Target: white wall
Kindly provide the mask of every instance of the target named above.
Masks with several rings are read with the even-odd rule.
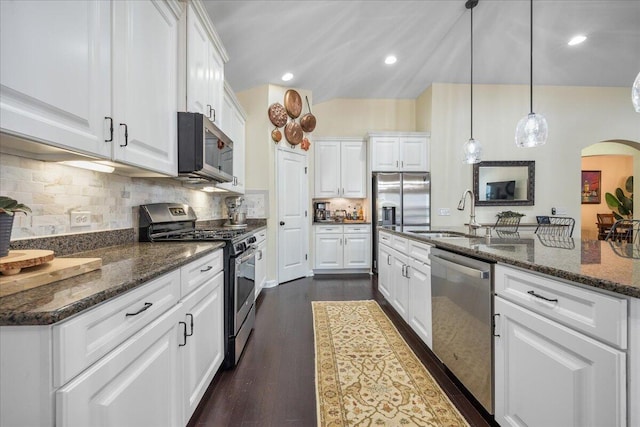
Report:
[[[515,126],[520,118],[528,113],[529,86],[495,85],[474,85],[474,137],[482,142],[484,149],[483,160],[536,160],[536,179],[535,206],[513,207],[478,207],[476,213],[479,222],[490,223],[495,221],[495,214],[501,210],[512,209],[526,214],[522,222],[534,222],[536,214],[551,214],[551,207],[564,208],[569,216],[576,218],[576,230],[580,230],[580,177],[582,148],[603,140],[618,139],[640,142],[640,118],[631,106],[628,88],[554,87],[534,87],[534,111],[546,116],[549,126],[549,137],[546,145],[538,148],[517,148],[514,143]],[[432,213],[437,213],[438,208],[450,208],[452,216],[431,215],[433,225],[458,225],[469,219],[469,211],[459,212],[456,207],[464,188],[472,188],[472,166],[461,163],[461,147],[470,135],[469,85],[437,83],[432,86],[431,152],[432,180]]]
[[[236,96],[247,113],[246,131],[246,164],[245,171],[246,189],[251,190],[267,190],[269,194],[269,216],[267,220],[267,280],[277,280],[277,234],[279,226],[278,209],[278,202],[276,198],[276,149],[292,149],[284,136],[284,128],[280,129],[283,135],[282,140],[277,144],[271,139],[271,132],[275,127],[268,118],[268,109],[270,105],[276,102],[284,105],[284,94],[290,88],[274,85],[265,85],[237,93]],[[307,111],[306,107],[305,96],[309,98],[311,105],[313,100],[311,91],[293,87],[300,94],[305,105],[302,114]],[[307,153],[309,166],[313,165],[312,150],[305,152],[298,145],[294,150],[299,153]],[[309,200],[309,212],[312,212],[310,198]],[[308,221],[312,220],[311,214]]]

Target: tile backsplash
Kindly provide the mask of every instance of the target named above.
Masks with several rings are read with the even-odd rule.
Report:
[[[199,220],[226,219],[225,195],[216,195],[186,188],[179,182],[170,178],[134,178],[85,170],[59,164],[30,159],[0,153],[0,195],[9,196],[32,208],[32,214],[24,215],[19,214],[15,217],[11,240],[62,234],[121,229],[138,227],[138,206],[142,204],[161,202],[175,202],[188,204],[193,207]],[[71,211],[89,212],[90,222],[87,226],[71,227]]]

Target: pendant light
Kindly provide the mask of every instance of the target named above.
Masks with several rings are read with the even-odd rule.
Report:
[[[470,76],[470,138],[463,146],[463,162],[469,164],[479,163],[481,160],[482,150],[482,146],[480,142],[473,138],[473,8],[478,4],[478,0],[466,0],[465,7],[471,11],[471,18],[470,23],[471,33],[471,47]]]
[[[639,72],[636,78],[632,87],[632,103],[634,107],[636,112],[640,113],[640,74]]]
[[[547,120],[540,114],[533,113],[533,0],[530,0],[530,113],[519,121],[516,128],[515,139],[516,146],[521,147],[534,147],[543,145],[547,142],[548,131]]]

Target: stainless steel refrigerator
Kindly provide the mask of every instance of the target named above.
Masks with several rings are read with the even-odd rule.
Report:
[[[372,243],[372,261],[373,271],[377,271],[377,254],[378,250],[377,227],[382,225],[389,226],[394,226],[402,230],[418,229],[430,226],[430,173],[426,172],[397,173],[393,172],[389,173],[378,172],[372,174]]]

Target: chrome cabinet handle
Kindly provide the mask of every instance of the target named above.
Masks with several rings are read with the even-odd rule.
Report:
[[[343,244],[343,240],[344,239],[340,238],[340,243],[341,247]]]
[[[391,258],[390,254],[388,254],[388,258],[387,261],[388,265],[391,265]]]
[[[148,302],[145,302],[143,307],[137,311],[133,313],[127,313],[126,312],[125,317],[131,316],[135,316],[149,309],[153,304]]]
[[[105,116],[105,120],[109,120],[110,122],[109,129],[110,135],[109,139],[105,139],[105,142],[112,142],[113,140],[113,130],[114,132],[113,125],[113,118],[111,117]]]
[[[399,161],[396,161],[396,167],[399,167]]]
[[[537,298],[550,302],[558,302],[558,299],[550,299],[541,295],[537,294],[532,290],[528,291],[527,294],[529,294]]]
[[[214,267],[210,266],[207,266],[207,268],[199,270],[201,271],[199,272],[205,272],[209,271]]]
[[[404,161],[401,161],[401,167],[404,168]]]
[[[208,110],[209,110],[207,115],[210,120],[211,118],[211,117],[213,109],[211,105],[209,104],[207,104],[207,106]]]
[[[212,108],[213,116],[212,121],[215,122],[216,120],[216,110]]]
[[[122,144],[120,144],[120,147],[126,147],[128,144],[128,125],[125,123],[120,123],[120,126],[124,126],[125,127],[125,131],[124,135],[125,137],[125,141],[124,145]]]
[[[192,314],[190,313],[185,313],[187,314],[185,315],[190,317],[190,323],[191,331],[190,333],[186,333],[186,327],[185,330],[186,336],[191,336],[193,335],[194,327],[194,322],[193,318],[194,318]]]
[[[409,270],[410,266],[408,264],[405,268],[405,275],[406,273],[405,277],[407,278],[410,278],[409,274]]]

